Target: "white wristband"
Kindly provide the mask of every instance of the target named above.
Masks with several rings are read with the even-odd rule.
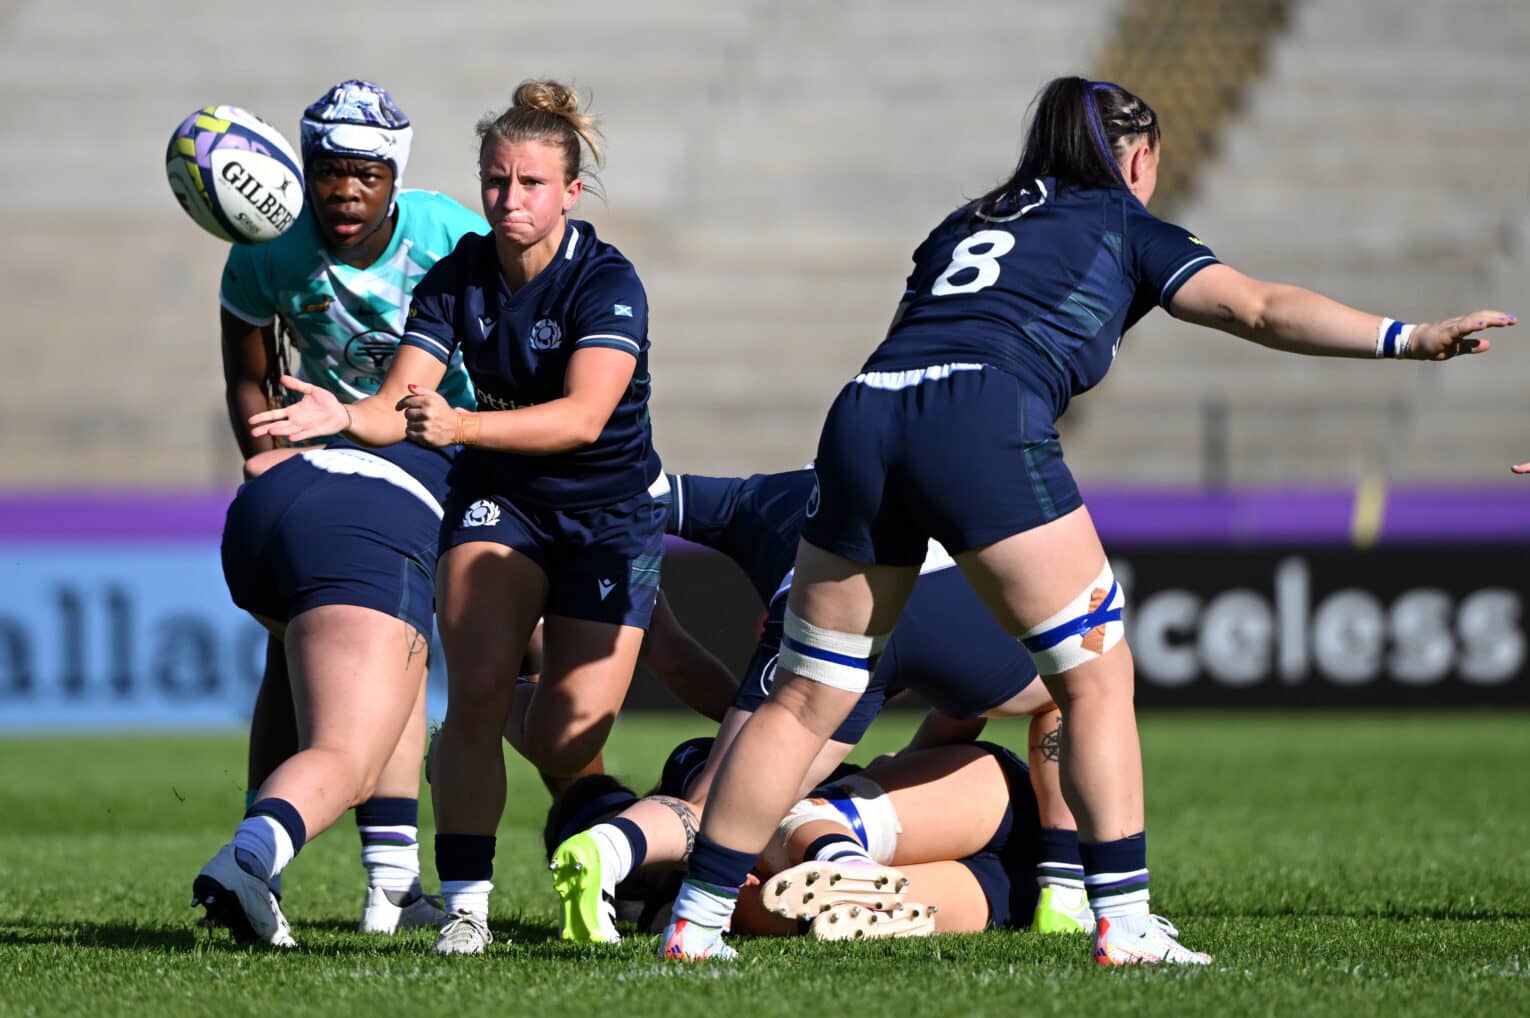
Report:
[[[1415,325],[1403,323],[1389,318],[1383,318],[1378,329],[1375,353],[1375,357],[1391,359],[1400,358],[1404,356]]]

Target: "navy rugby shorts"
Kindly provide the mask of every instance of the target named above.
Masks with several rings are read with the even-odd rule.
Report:
[[[958,568],[950,567],[921,575],[877,663],[872,685],[891,695],[908,688],[946,714],[958,718],[975,718],[1008,701],[1036,680],[1038,670],[1019,641],[1006,633],[986,608]]]
[[[462,544],[485,541],[510,547],[532,559],[546,574],[549,586],[544,614],[647,629],[659,587],[666,511],[656,492],[645,492],[610,505],[566,510],[523,503],[502,495],[455,485],[447,501],[441,531],[441,553]]]
[[[432,635],[436,541],[440,526],[439,511],[408,490],[373,477],[326,472],[296,456],[242,487],[227,512],[221,550],[225,578],[234,604],[253,614],[284,623],[312,608],[329,605],[360,606],[400,618],[429,639]]]
[[[989,907],[990,928],[1027,927],[1032,923],[1039,894],[1035,870],[1040,858],[1040,818],[1026,763],[1006,747],[979,741],[978,746],[993,754],[1003,770],[1010,793],[1009,805],[993,837],[979,852],[957,861],[970,871],[979,883]]]
[[[902,566],[917,565],[925,558],[926,538],[933,537],[954,554],[991,543],[1060,518],[1082,505],[1082,499],[1062,456],[1050,402],[1012,374],[984,365],[946,365],[908,371],[865,373],[843,387],[824,423],[815,463],[819,488],[810,504],[803,538],[813,545],[855,562]]]

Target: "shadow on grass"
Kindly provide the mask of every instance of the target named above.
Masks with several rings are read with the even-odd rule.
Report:
[[[534,919],[518,916],[495,917],[489,923],[496,942],[505,941],[524,944],[558,941],[558,929],[543,919]],[[305,932],[336,936],[350,935],[371,945],[388,943],[392,939],[384,935],[359,935],[355,920],[330,918],[310,920],[294,919],[293,934],[301,943]],[[434,935],[432,930],[403,931],[398,936],[411,942],[418,937]]]
[[[251,950],[250,946],[237,944],[224,929],[200,928],[193,922],[164,925],[143,924],[42,921],[34,925],[0,922],[0,945],[33,946],[55,945],[91,949],[140,949],[205,950],[239,952]],[[295,923],[293,932],[302,950],[325,954],[414,954],[429,950],[434,941],[434,930],[407,931],[395,937],[358,934],[354,921],[334,919]],[[543,920],[509,917],[491,922],[496,943],[539,946],[558,944],[557,928]]]
[[[128,948],[160,948],[191,949],[196,943],[196,932],[190,925],[161,926],[128,923],[51,922],[32,927],[0,923],[0,944],[29,945],[64,945],[76,947],[115,949]]]

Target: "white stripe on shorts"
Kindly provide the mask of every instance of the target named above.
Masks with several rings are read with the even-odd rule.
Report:
[[[444,516],[443,507],[424,485],[406,471],[389,461],[371,453],[360,450],[341,448],[312,450],[301,454],[301,458],[317,468],[333,474],[366,476],[383,481],[408,492],[428,507],[439,520]]]
[[[943,379],[958,371],[982,370],[986,365],[975,363],[950,363],[922,368],[884,372],[876,371],[859,373],[852,381],[872,388],[886,390],[898,390],[918,385],[926,381]]]

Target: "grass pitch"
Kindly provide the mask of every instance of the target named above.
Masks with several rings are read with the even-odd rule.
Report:
[[[237,737],[34,738],[0,742],[0,1015],[307,1015],[698,1016],[1168,1014],[1530,1014],[1530,715],[1412,714],[1163,714],[1143,716],[1155,909],[1177,922],[1187,943],[1217,956],[1210,970],[1102,971],[1089,964],[1084,942],[1014,932],[846,945],[793,940],[739,941],[745,958],[738,964],[686,967],[657,961],[652,939],[632,937],[613,948],[576,948],[557,941],[555,902],[539,848],[546,796],[524,764],[512,759],[510,804],[499,836],[492,952],[484,959],[437,959],[426,931],[381,940],[353,933],[364,882],[349,819],[307,847],[285,878],[285,905],[302,949],[281,955],[234,948],[224,932],[196,930],[188,887],[198,867],[226,840],[243,810],[243,742]],[[705,730],[705,722],[649,715],[622,719],[607,755],[608,768],[643,790],[670,745]],[[857,758],[898,745],[910,725],[899,717],[878,722]],[[993,723],[990,737],[1023,747],[1023,726]],[[428,827],[421,838],[428,885],[434,883]]]

